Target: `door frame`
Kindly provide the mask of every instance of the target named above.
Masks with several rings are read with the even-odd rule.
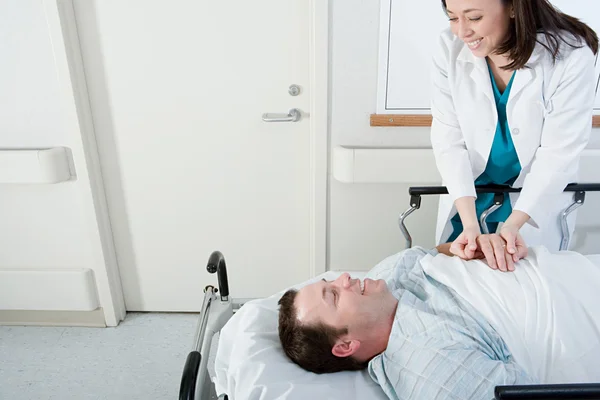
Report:
[[[87,242],[83,267],[93,269],[97,293],[107,326],[116,326],[125,318],[126,309],[109,215],[107,202],[92,115],[75,16],[73,0],[42,0],[52,46],[61,99],[64,105],[64,120],[73,144],[71,148],[74,166],[77,173],[77,183],[83,211],[82,220]]]
[[[108,326],[116,326],[125,317],[126,311],[123,290],[111,226],[108,206],[93,121],[78,33],[73,0],[43,0],[54,52],[60,87],[66,103],[67,125],[80,140],[81,148],[73,150],[75,165],[81,185],[81,193],[85,208],[87,232],[91,241],[89,261],[94,268],[99,298]],[[329,144],[329,0],[309,0],[310,106],[309,112],[310,152],[310,230],[309,238],[310,260],[309,270],[311,278],[327,271],[328,166]]]
[[[329,0],[309,0],[310,12],[310,91],[311,95],[310,106],[310,165],[311,175],[310,224],[310,277],[316,276],[327,271],[328,215],[328,166],[329,144],[329,6]]]

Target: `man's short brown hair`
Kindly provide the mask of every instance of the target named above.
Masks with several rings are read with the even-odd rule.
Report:
[[[366,368],[368,362],[360,362],[352,357],[337,357],[332,353],[332,349],[337,339],[348,332],[347,328],[338,329],[321,322],[309,325],[300,323],[297,319],[297,312],[294,302],[298,291],[291,289],[284,294],[279,301],[279,337],[284,351],[289,358],[304,369],[319,374],[337,372],[347,370],[358,370]]]

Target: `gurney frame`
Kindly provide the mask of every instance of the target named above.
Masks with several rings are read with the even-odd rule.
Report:
[[[212,274],[217,273],[218,289],[210,285],[205,288],[204,298],[198,321],[192,349],[187,357],[183,371],[180,385],[179,400],[228,400],[228,394],[217,395],[214,384],[211,380],[207,368],[210,349],[214,335],[221,330],[241,304],[233,302],[229,292],[226,263],[223,254],[217,250],[210,255],[207,265],[207,271]],[[494,400],[541,399],[549,400],[578,399],[600,399],[600,383],[579,384],[510,385],[496,387]],[[566,221],[569,214],[574,210],[584,204],[586,192],[600,191],[600,184],[569,184],[564,191],[573,192],[573,202],[561,215],[562,238],[561,249],[567,249],[570,241],[569,228]],[[410,208],[400,215],[398,222],[408,248],[412,247],[412,238],[404,223],[405,219],[420,207],[422,195],[441,195],[449,193],[443,185],[434,187],[409,187],[410,201]],[[521,189],[489,185],[476,187],[477,193],[495,193],[494,205],[483,214],[480,223],[484,228],[487,216],[502,204],[504,193],[517,192]]]

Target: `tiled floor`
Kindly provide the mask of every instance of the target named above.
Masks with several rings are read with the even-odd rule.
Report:
[[[0,400],[36,400],[177,399],[182,369],[193,342],[198,314],[156,314],[132,313],[116,328],[68,328],[0,326]]]

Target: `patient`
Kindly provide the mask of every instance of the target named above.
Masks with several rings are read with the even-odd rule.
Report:
[[[344,274],[334,281],[322,281],[285,293],[279,301],[279,338],[288,357],[308,371],[326,373],[367,368],[370,375],[391,399],[491,399],[496,385],[541,383],[600,382],[600,313],[596,295],[600,282],[600,267],[578,253],[551,254],[543,248],[531,248],[528,256],[516,264],[514,273],[488,269],[481,260],[466,261],[450,255],[447,244],[430,251],[416,247],[387,258],[370,271],[362,282]],[[481,235],[479,241],[497,240],[496,235]]]

